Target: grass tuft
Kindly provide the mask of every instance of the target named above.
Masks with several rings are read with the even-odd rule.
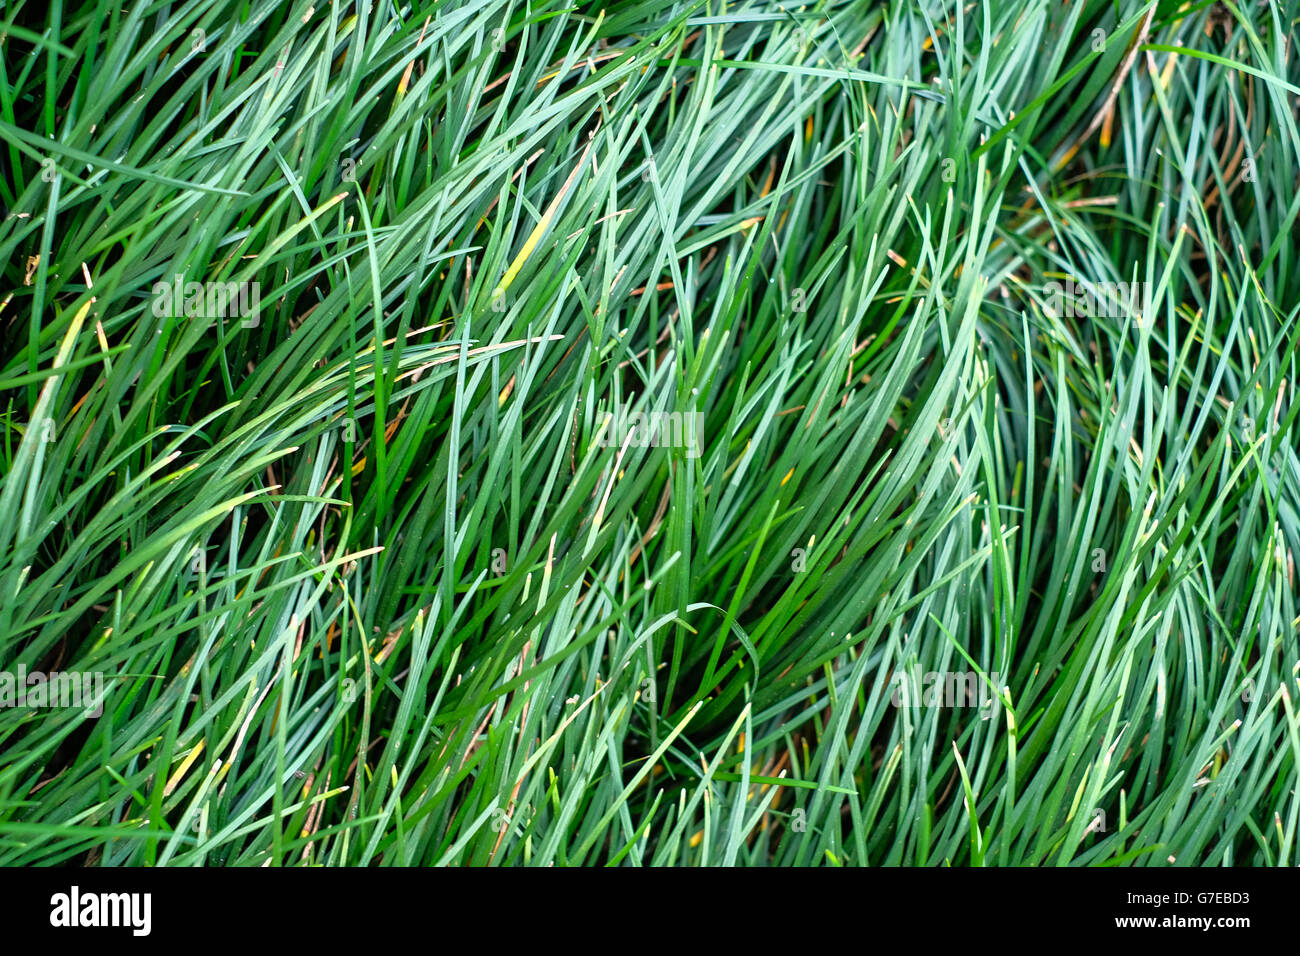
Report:
[[[0,16],[0,865],[1295,865],[1300,814],[1300,588],[1297,218],[1300,214],[1300,18],[1290,2],[827,0],[794,7],[767,2],[492,0],[405,5],[218,0],[164,3],[9,4]],[[98,693],[72,707],[16,698],[31,673],[75,675]]]

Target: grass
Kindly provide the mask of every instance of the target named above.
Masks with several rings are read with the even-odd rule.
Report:
[[[1300,213],[1300,18],[1290,2],[989,1],[571,3],[567,0],[326,4],[268,1],[25,3],[1,13],[0,145],[0,667],[104,674],[102,716],[74,708],[0,708],[0,865],[1295,865],[1300,814],[1296,551],[1300,549],[1297,217]],[[241,318],[157,303],[179,275],[185,282],[258,284],[261,312]],[[697,448],[638,442],[627,412],[703,416]],[[1104,310],[1072,291],[1137,282],[1147,299]],[[931,675],[969,681],[954,700],[930,697]],[[927,691],[896,707],[904,674]]]

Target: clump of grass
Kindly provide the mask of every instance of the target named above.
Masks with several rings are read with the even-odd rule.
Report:
[[[1285,3],[1152,4],[1135,0],[825,3],[428,3],[402,6],[219,1],[203,4],[10,6],[0,46],[0,324],[0,668],[104,675],[102,715],[77,707],[0,707],[0,863],[115,865],[809,865],[1290,865],[1300,816],[1296,551],[1300,547],[1295,238],[1300,205],[1296,12]]]

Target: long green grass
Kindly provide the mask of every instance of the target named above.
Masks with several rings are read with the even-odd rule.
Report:
[[[0,865],[1294,865],[1300,819],[1298,366],[1300,165],[1300,14],[1292,1],[833,0],[814,3],[520,0],[384,4],[267,0],[22,2],[0,12],[0,326],[0,668],[104,674],[103,708],[0,708]],[[186,282],[258,284],[261,313],[247,320],[155,307],[178,275]],[[618,427],[632,413],[702,415],[697,447],[645,445]],[[1107,311],[1053,289],[1141,283],[1148,301]],[[967,680],[957,699],[898,694],[907,679]]]

